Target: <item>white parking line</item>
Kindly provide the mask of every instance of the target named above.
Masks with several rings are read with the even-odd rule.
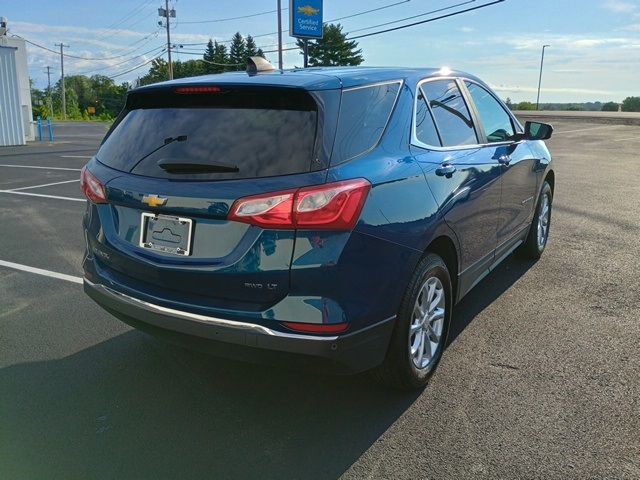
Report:
[[[20,191],[6,190],[0,190],[0,193],[20,195],[47,198],[65,200],[73,201],[78,202],[86,202],[86,199],[59,196],[33,193]]]
[[[604,126],[593,127],[580,129],[563,131],[554,132],[555,135],[560,134],[573,133],[587,131],[599,129],[613,128],[618,126],[616,125],[602,125]]]
[[[78,182],[81,180],[79,179],[75,179],[73,180],[63,181],[51,183],[32,186],[30,186],[15,188],[8,190],[9,191],[14,192],[24,190],[39,188],[57,185],[65,184],[74,182]]]
[[[61,158],[76,158],[87,159],[91,159],[92,157],[93,156],[77,155],[60,155]]]
[[[39,169],[53,170],[74,171],[81,171],[81,169],[75,168],[56,167],[40,166],[15,165],[11,164],[0,164],[0,167],[24,168]]]
[[[32,273],[50,277],[59,279],[79,284],[83,284],[83,279],[80,277],[73,276],[38,268],[33,267],[16,263],[0,260],[0,266],[2,266],[13,269]]]

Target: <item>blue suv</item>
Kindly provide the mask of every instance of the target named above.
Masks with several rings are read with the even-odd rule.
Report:
[[[320,363],[335,372],[352,373],[370,370],[381,382],[403,388],[424,387],[442,355],[451,320],[452,306],[514,250],[538,259],[547,243],[555,178],[549,153],[542,140],[551,137],[552,126],[528,121],[524,128],[485,83],[470,74],[440,69],[337,67],[249,73],[239,72],[177,80],[138,88],[128,94],[126,105],[82,174],[82,190],[88,199],[84,220],[86,244],[84,289],[88,295],[109,312],[130,325],[169,340],[246,360],[269,351],[292,364]]]

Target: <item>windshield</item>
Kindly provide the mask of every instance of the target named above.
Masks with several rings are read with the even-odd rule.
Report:
[[[163,100],[154,95],[155,101],[140,102],[125,114],[104,142],[97,154],[98,160],[110,167],[135,174],[160,178],[231,179],[276,176],[310,171],[314,152],[317,122],[317,107],[309,95],[303,96],[299,93],[282,92],[256,102],[256,92],[229,92],[213,100],[210,96],[196,95],[180,96],[170,95],[163,101],[166,106],[158,106]],[[203,165],[230,165],[237,168],[226,171],[195,172],[186,174],[166,169],[163,165],[181,163]],[[165,142],[179,137],[185,140]]]

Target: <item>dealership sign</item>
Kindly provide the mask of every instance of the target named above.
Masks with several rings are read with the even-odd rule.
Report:
[[[322,39],[323,35],[323,0],[290,0],[290,4],[289,8],[290,14],[290,36],[301,38]]]

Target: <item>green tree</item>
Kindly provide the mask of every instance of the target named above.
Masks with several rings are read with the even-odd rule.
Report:
[[[161,58],[157,58],[152,61],[150,69],[148,73],[138,79],[138,84],[142,86],[167,80],[168,78],[168,62]]]
[[[215,66],[213,65],[214,61],[215,53],[215,46],[212,40],[213,39],[209,39],[207,46],[203,55],[203,59],[205,63],[205,69],[206,73],[216,73],[214,70]]]
[[[524,101],[526,102],[521,102],[515,105],[515,110],[535,110],[536,108],[535,104],[528,102]]]
[[[506,101],[505,102],[506,106],[511,110],[513,110],[514,106],[510,97],[507,97]]]
[[[246,36],[245,49],[245,54],[246,58],[248,58],[254,56],[258,56],[258,49],[256,44],[255,41],[251,35]]]
[[[617,112],[619,107],[619,104],[615,102],[607,102],[602,105],[601,110],[601,111],[610,112]]]
[[[229,64],[231,64],[228,70],[244,70],[247,56],[246,51],[246,43],[244,39],[241,34],[238,32],[233,36],[229,51]]]
[[[627,112],[640,112],[640,97],[632,96],[634,97],[626,97],[622,103],[622,111]]]
[[[201,60],[189,60],[184,62],[178,61],[174,62],[173,66],[174,78],[184,78],[197,76],[202,75],[206,73],[206,64]]]
[[[337,66],[346,65],[353,66],[360,65],[364,60],[361,49],[358,49],[358,42],[347,40],[340,24],[329,24],[323,26],[323,38],[318,40],[308,41],[308,61],[310,66]],[[301,55],[304,55],[304,41],[298,38],[297,45],[301,51]]]
[[[229,62],[226,46],[215,41],[209,40],[203,58],[205,62],[205,67],[206,73],[221,73],[227,70]]]

